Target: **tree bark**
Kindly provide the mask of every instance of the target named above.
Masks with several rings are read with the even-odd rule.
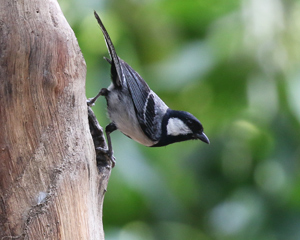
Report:
[[[60,239],[73,240],[104,239],[102,223],[102,210],[103,198],[110,174],[110,168],[106,167],[96,166],[95,148],[89,127],[85,91],[85,83],[86,65],[74,34],[64,17],[56,0],[1,0],[0,9],[0,239]]]

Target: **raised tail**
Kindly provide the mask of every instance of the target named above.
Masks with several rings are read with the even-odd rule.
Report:
[[[97,20],[98,24],[99,24],[104,36],[107,48],[108,48],[109,54],[111,58],[111,61],[107,61],[111,64],[111,75],[112,81],[115,87],[121,87],[122,85],[122,81],[123,75],[121,66],[119,58],[117,55],[113,44],[108,33],[96,11],[94,11],[94,15]]]

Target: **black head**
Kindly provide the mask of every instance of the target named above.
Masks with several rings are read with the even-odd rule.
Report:
[[[198,119],[191,114],[187,112],[181,111],[176,111],[169,109],[165,115],[162,124],[162,137],[158,143],[154,146],[164,146],[172,143],[194,139],[198,139],[206,143],[210,144],[208,137],[204,134],[202,125]]]

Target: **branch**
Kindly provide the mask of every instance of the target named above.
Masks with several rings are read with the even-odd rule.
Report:
[[[0,239],[63,239],[67,240],[86,239],[104,239],[104,235],[102,223],[102,210],[103,200],[111,170],[107,166],[107,159],[98,155],[96,163],[95,147],[89,127],[88,114],[85,93],[85,84],[86,66],[75,36],[55,0],[42,0],[20,1],[2,0],[0,7],[0,145]],[[102,132],[102,136],[95,138],[99,144],[106,148]]]

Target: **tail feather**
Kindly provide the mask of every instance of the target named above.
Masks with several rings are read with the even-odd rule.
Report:
[[[111,70],[112,80],[115,87],[121,87],[122,85],[122,77],[123,75],[121,66],[119,58],[117,55],[113,44],[108,33],[96,11],[94,11],[94,15],[103,33],[105,39],[106,45],[108,49],[110,57],[111,57],[111,61],[108,61],[108,59],[106,59],[110,64],[111,62]]]

